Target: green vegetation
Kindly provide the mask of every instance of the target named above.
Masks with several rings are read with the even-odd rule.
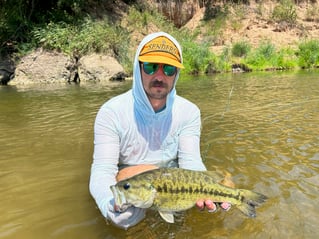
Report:
[[[306,16],[306,20],[308,21],[319,22],[319,4],[315,4],[313,5],[312,6],[312,7],[307,9]]]
[[[127,37],[128,33],[123,29],[113,26],[105,19],[99,21],[95,21],[88,17],[75,25],[67,24],[64,22],[50,22],[42,28],[35,28],[30,32],[33,36],[33,45],[36,46],[41,45],[47,49],[55,49],[70,55],[74,55],[81,56],[93,52],[100,52],[110,54],[116,54],[119,60],[124,61],[126,60],[126,56],[125,52],[128,50],[129,40]]]
[[[199,44],[197,44],[192,41],[182,41],[182,48],[184,49],[183,54],[185,70],[185,73],[192,74],[197,74],[206,72],[210,66],[211,62],[215,57],[213,53],[209,51],[209,47],[207,43]]]
[[[42,28],[51,21],[56,22],[63,21],[66,25],[71,24],[76,24],[76,22],[80,17],[82,13],[82,9],[86,7],[84,0],[50,0],[46,1],[36,0],[0,0],[0,34],[1,54],[11,53],[21,48],[26,50],[26,46],[22,47],[19,45],[24,44],[29,44],[28,48],[35,47],[32,44],[33,37],[32,30],[37,27]]]
[[[261,43],[257,48],[248,55],[246,59],[244,59],[242,63],[247,65],[250,69],[255,70],[278,70],[289,69],[293,68],[297,66],[296,58],[294,52],[290,49],[282,49],[277,51],[275,46],[270,42],[266,41]]]
[[[222,40],[223,36],[223,29],[227,22],[227,20],[229,13],[228,5],[223,6],[223,7],[219,6],[212,8],[210,6],[206,9],[203,20],[203,25],[202,23],[205,32],[204,33],[207,39],[207,41],[211,42],[211,44],[217,44]]]
[[[61,51],[71,56],[81,57],[92,52],[99,52],[115,56],[129,73],[131,73],[135,49],[129,36],[134,33],[146,34],[153,29],[160,29],[174,35],[182,46],[185,69],[183,72],[189,74],[202,74],[231,71],[233,64],[242,65],[251,70],[267,70],[319,67],[319,40],[304,41],[298,45],[298,49],[284,48],[278,49],[269,41],[262,42],[256,47],[252,47],[247,41],[243,40],[226,47],[218,55],[209,50],[211,45],[218,44],[223,41],[223,28],[229,21],[234,31],[239,29],[246,13],[246,8],[239,4],[246,4],[241,1],[232,1],[228,4],[215,6],[207,5],[205,15],[200,27],[191,32],[183,28],[178,28],[169,20],[156,10],[141,1],[124,1],[128,4],[126,23],[121,23],[104,12],[111,13],[112,1],[88,0],[50,0],[46,1],[36,0],[0,0],[0,54],[12,54],[20,56],[40,46],[48,49]],[[280,0],[273,10],[271,17],[275,22],[286,22],[291,26],[295,25],[297,17],[295,4],[290,0]],[[235,10],[236,14],[231,16],[230,6]],[[91,9],[100,9],[103,14]],[[318,18],[312,18],[311,21],[318,21]],[[314,14],[308,12],[309,18]],[[161,4],[168,4],[164,0]],[[311,11],[318,11],[318,7]]]
[[[236,57],[242,57],[247,56],[251,49],[251,48],[250,44],[246,41],[242,41],[240,42],[234,43],[232,47],[232,55]]]
[[[297,17],[296,9],[295,4],[291,1],[293,0],[280,0],[279,3],[279,5],[276,5],[273,11],[272,16],[273,20],[274,20],[277,22],[285,22],[291,25],[293,25],[296,23]]]
[[[300,67],[305,68],[315,67],[319,65],[319,40],[308,40],[310,41],[306,41],[299,44],[299,49],[296,54],[297,54],[298,58],[298,62]]]

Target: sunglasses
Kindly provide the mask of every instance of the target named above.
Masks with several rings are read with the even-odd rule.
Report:
[[[158,63],[153,63],[143,62],[142,65],[143,70],[146,74],[151,75],[155,74],[159,68],[160,64]],[[163,64],[163,71],[166,76],[172,76],[176,73],[177,69],[177,67],[171,65]]]

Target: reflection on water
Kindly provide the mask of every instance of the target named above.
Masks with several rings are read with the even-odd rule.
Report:
[[[149,211],[145,220],[134,228],[124,231],[106,223],[97,209],[88,191],[88,182],[93,146],[93,123],[98,108],[109,98],[130,88],[131,82],[112,85],[83,85],[20,87],[4,86],[0,88],[0,127],[1,131],[0,144],[1,215],[0,220],[0,238],[91,238],[271,238],[316,238],[318,234],[319,196],[318,190],[319,182],[319,90],[318,72],[242,74],[236,75],[227,74],[186,80],[178,82],[178,93],[193,101],[201,108],[203,125],[201,146],[203,159],[209,170],[223,170],[232,174],[237,187],[248,188],[265,194],[270,198],[263,206],[257,209],[258,218],[252,219],[246,218],[236,207],[227,212],[219,212],[211,214],[193,209],[179,215],[176,224],[166,224],[155,211]]]

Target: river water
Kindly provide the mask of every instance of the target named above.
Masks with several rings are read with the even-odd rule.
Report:
[[[275,72],[240,74],[228,74],[179,80],[177,87],[178,93],[196,103],[201,109],[203,126],[201,141],[201,150],[203,159],[209,170],[220,170],[230,173],[237,187],[250,189],[264,194],[269,197],[268,201],[257,209],[257,219],[246,218],[235,206],[228,212],[219,211],[215,213],[199,212],[195,207],[179,216],[175,224],[167,224],[153,211],[148,211],[146,219],[136,226],[126,231],[117,228],[106,223],[96,207],[88,191],[88,182],[93,149],[93,123],[98,109],[106,100],[130,88],[131,82],[103,84],[39,86],[0,86],[0,180],[1,184],[0,191],[1,200],[0,209],[0,238],[46,239],[51,238],[83,239],[150,238],[317,238],[319,234],[319,71],[300,71],[298,72]]]

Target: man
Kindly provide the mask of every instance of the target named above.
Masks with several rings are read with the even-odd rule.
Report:
[[[102,106],[97,115],[94,130],[94,158],[91,170],[90,185],[90,191],[103,215],[118,226],[126,229],[136,224],[145,217],[145,209],[131,207],[123,213],[117,212],[110,186],[116,183],[116,178],[124,177],[120,170],[125,169],[125,175],[129,176],[156,167],[177,167],[194,170],[206,170],[200,155],[200,131],[201,125],[200,112],[197,106],[176,94],[175,86],[180,73],[180,69],[184,68],[182,61],[182,52],[179,43],[169,34],[162,32],[147,35],[140,44],[137,50],[134,62],[132,89],[125,93],[111,99]],[[203,199],[197,202],[197,206],[201,209],[215,210],[216,206],[212,201]],[[222,207],[226,209],[231,205],[224,203]]]

